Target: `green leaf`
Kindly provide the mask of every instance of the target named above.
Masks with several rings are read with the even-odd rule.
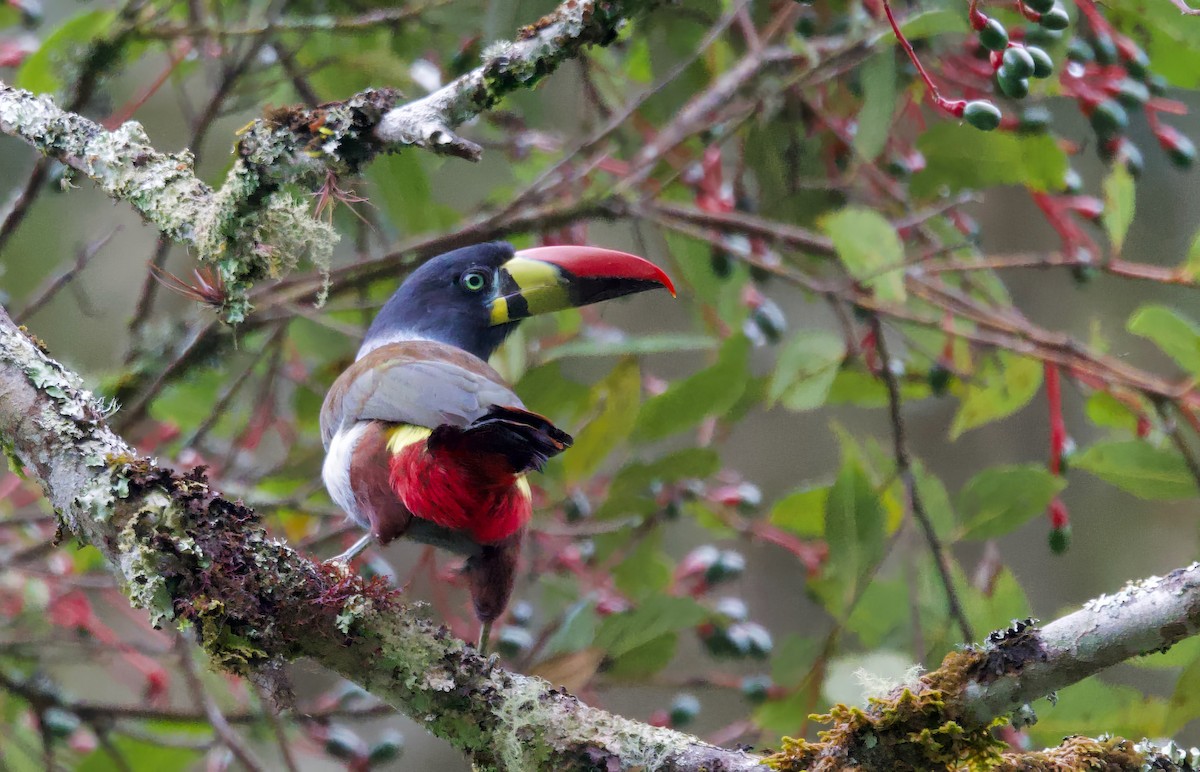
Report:
[[[1052,500],[1066,486],[1063,479],[1053,475],[1043,467],[1031,465],[997,467],[985,470],[971,479],[960,492],[958,504],[964,527],[963,539],[984,539],[1003,535],[1015,529],[1030,519],[1044,512]]]
[[[611,451],[631,433],[638,419],[641,384],[640,374],[636,361],[629,359],[619,363],[607,377],[592,389],[593,402],[599,401],[603,405],[599,413],[576,437],[573,447],[563,457],[564,470],[567,480],[574,481],[589,477],[600,465]]]
[[[944,191],[976,190],[1002,185],[1022,185],[1036,191],[1052,191],[1061,189],[1068,165],[1066,156],[1052,135],[1020,135],[1013,132],[982,132],[968,125],[950,121],[937,121],[918,138],[917,145],[926,158],[927,166],[913,177],[910,188],[915,197],[926,198],[939,195]]]
[[[674,657],[678,643],[678,634],[673,632],[664,634],[614,657],[612,662],[605,671],[606,675],[615,679],[643,679],[664,669]]]
[[[949,9],[927,9],[915,11],[906,15],[901,25],[902,30],[907,38],[911,41],[952,32],[968,32],[968,27],[964,15]],[[890,37],[886,39],[890,42],[894,38]]]
[[[1132,439],[1123,441],[1102,442],[1091,446],[1071,459],[1071,466],[1088,472],[1140,498],[1154,500],[1186,499],[1197,495],[1196,483],[1182,455],[1174,451],[1155,447],[1144,441]]]
[[[558,363],[548,363],[525,371],[514,389],[529,409],[561,423],[575,421],[587,408],[591,395],[589,388],[584,384],[565,378]]]
[[[995,358],[987,360],[967,387],[958,412],[955,417],[950,432],[951,439],[955,439],[968,430],[1008,416],[1025,406],[1037,392],[1041,384],[1043,372],[1043,365],[1034,359],[1000,351]]]
[[[632,439],[641,442],[656,440],[694,426],[708,416],[722,414],[737,402],[746,386],[750,341],[744,336],[739,334],[729,337],[722,346],[714,365],[668,387],[666,391],[646,401],[643,406]]]
[[[767,389],[767,404],[771,405],[778,401],[791,410],[800,411],[810,410],[820,406],[824,403],[845,355],[845,343],[840,337],[825,331],[816,330],[797,332],[789,341],[781,353]]]
[[[228,374],[220,366],[193,370],[187,379],[168,385],[152,403],[149,411],[153,420],[171,423],[188,432],[197,427],[212,414],[211,407],[217,396],[228,383]]]
[[[859,77],[863,90],[863,106],[857,117],[856,123],[857,129],[853,138],[853,146],[858,155],[865,160],[872,160],[881,153],[890,134],[896,99],[896,57],[894,49],[887,48],[870,59],[861,66]]]
[[[919,460],[914,460],[912,470],[917,489],[927,515],[934,527],[935,533],[943,538],[951,537],[956,522],[953,508],[945,486],[939,478],[928,471],[924,463]]]
[[[1099,391],[1092,394],[1086,402],[1085,410],[1089,419],[1096,425],[1130,431],[1135,431],[1138,423],[1138,416],[1132,411],[1128,405],[1112,396],[1107,392]]]
[[[883,557],[885,536],[884,509],[856,453],[844,447],[842,467],[828,495],[826,503],[825,534],[829,549],[829,578],[840,583],[843,588],[843,600],[854,596],[855,589],[868,570]]]
[[[661,595],[665,593],[670,583],[672,574],[672,562],[661,549],[661,529],[657,529],[653,535],[642,539],[615,568],[612,573],[617,589],[632,600],[639,601],[651,595]]]
[[[1183,264],[1180,268],[1182,275],[1186,278],[1193,280],[1200,276],[1200,231],[1197,231],[1193,238],[1187,255]]]
[[[372,200],[384,210],[392,224],[406,235],[450,228],[459,218],[457,211],[435,201],[426,166],[437,168],[443,162],[435,156],[409,151],[378,156],[368,169],[367,175],[373,184]]]
[[[908,582],[902,578],[890,579],[875,578],[863,591],[861,597],[846,621],[846,628],[857,636],[864,647],[874,649],[881,647],[896,632],[909,630],[912,623]]]
[[[159,769],[164,770],[178,770],[189,769],[194,762],[202,756],[201,751],[188,748],[173,747],[155,744],[128,737],[119,736],[112,739],[112,746],[116,752],[127,760],[131,768],[139,770]],[[112,757],[106,749],[100,748],[86,755],[74,768],[75,772],[110,772],[114,769]]]
[[[822,218],[821,227],[831,238],[839,258],[853,277],[865,283],[880,300],[901,302],[905,299],[904,276],[904,248],[893,226],[881,215],[873,210],[856,207],[848,207]]]
[[[53,95],[64,87],[58,71],[74,54],[92,42],[105,36],[116,17],[116,12],[111,10],[93,10],[79,13],[61,24],[44,40],[39,48],[24,60],[14,80],[14,85],[37,94],[47,93]]]
[[[545,351],[542,360],[548,362],[570,357],[585,357],[639,355],[688,351],[702,351],[716,349],[720,341],[710,336],[683,334],[663,334],[661,335],[630,336],[617,340],[576,340],[552,347]]]
[[[815,636],[789,633],[777,642],[771,664],[771,678],[776,684],[787,687],[798,685],[804,678],[812,667],[820,651],[820,643]]]
[[[579,651],[592,645],[599,625],[599,618],[595,610],[595,599],[586,598],[570,606],[564,614],[562,623],[547,642],[542,658],[546,659],[557,655]]]
[[[1194,375],[1200,375],[1200,326],[1180,313],[1166,306],[1150,304],[1140,307],[1130,318],[1127,325],[1129,332],[1148,339],[1152,341],[1181,367]]]
[[[614,658],[650,642],[663,635],[695,626],[708,616],[707,610],[692,598],[659,595],[650,597],[634,609],[605,617],[601,622],[595,638],[596,645],[604,649]]]
[[[1039,722],[1031,729],[1036,743],[1057,744],[1064,736],[1080,734],[1093,736],[1102,732],[1111,732],[1125,736],[1152,737],[1168,734],[1165,725],[1168,708],[1166,700],[1144,696],[1138,689],[1108,684],[1094,677],[1060,690],[1054,707],[1042,702],[1038,711]]]
[[[1180,675],[1176,683],[1174,691],[1168,705],[1168,713],[1166,719],[1166,734],[1174,734],[1180,731],[1187,723],[1200,716],[1200,657],[1190,662]]]
[[[776,502],[769,516],[769,521],[774,525],[806,538],[815,538],[823,535],[826,504],[830,490],[830,487],[816,487],[793,492]]]
[[[1117,163],[1103,182],[1105,205],[1103,222],[1114,252],[1119,254],[1135,212],[1135,184],[1132,176],[1123,164]]]

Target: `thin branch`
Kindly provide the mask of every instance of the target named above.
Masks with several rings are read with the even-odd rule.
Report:
[[[889,398],[889,410],[897,472],[906,490],[911,509],[920,526],[931,553],[947,598],[948,611],[958,626],[964,642],[971,642],[976,639],[954,586],[947,555],[925,508],[912,472],[902,412],[902,403],[898,381],[893,371],[882,325],[876,315],[871,316],[871,325],[880,359],[880,374],[886,386]]]
[[[181,669],[193,699],[203,710],[209,722],[222,744],[231,751],[235,758],[250,772],[260,772],[265,768],[248,748],[244,741],[230,725],[214,699],[208,692],[201,680],[196,663],[191,651],[191,643],[182,635],[177,635],[175,648],[181,664]]]
[[[95,256],[108,244],[120,228],[118,226],[104,236],[85,245],[78,250],[75,262],[68,268],[51,279],[19,313],[14,316],[14,320],[19,324],[23,323],[49,302],[62,289],[75,279]]]

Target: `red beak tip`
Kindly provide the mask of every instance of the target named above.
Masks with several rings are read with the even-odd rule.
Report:
[[[675,286],[669,276],[655,264],[639,256],[611,249],[577,245],[538,247],[522,250],[516,254],[524,257],[557,265],[580,277],[605,277],[634,279],[656,282],[668,290],[673,297],[677,297]]]

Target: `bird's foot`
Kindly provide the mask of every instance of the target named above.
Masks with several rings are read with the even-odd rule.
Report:
[[[328,559],[323,562],[326,564],[339,564],[348,569],[351,562],[373,542],[374,538],[371,534],[367,534],[354,543],[351,547],[344,552]]]

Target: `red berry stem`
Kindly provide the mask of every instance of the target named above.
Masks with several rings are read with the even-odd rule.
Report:
[[[966,100],[948,100],[942,97],[939,90],[917,56],[911,44],[903,34],[895,18],[888,0],[883,0],[883,9],[895,36],[929,90],[930,96],[936,106],[956,117],[962,117],[966,104]],[[971,9],[972,24],[974,17],[978,12],[975,7],[976,0],[972,0]]]
[[[1050,416],[1050,444],[1051,448],[1050,463],[1050,471],[1057,476],[1062,474],[1062,456],[1067,440],[1067,435],[1065,423],[1062,413],[1061,382],[1059,367],[1047,361],[1044,365],[1044,376]]]

